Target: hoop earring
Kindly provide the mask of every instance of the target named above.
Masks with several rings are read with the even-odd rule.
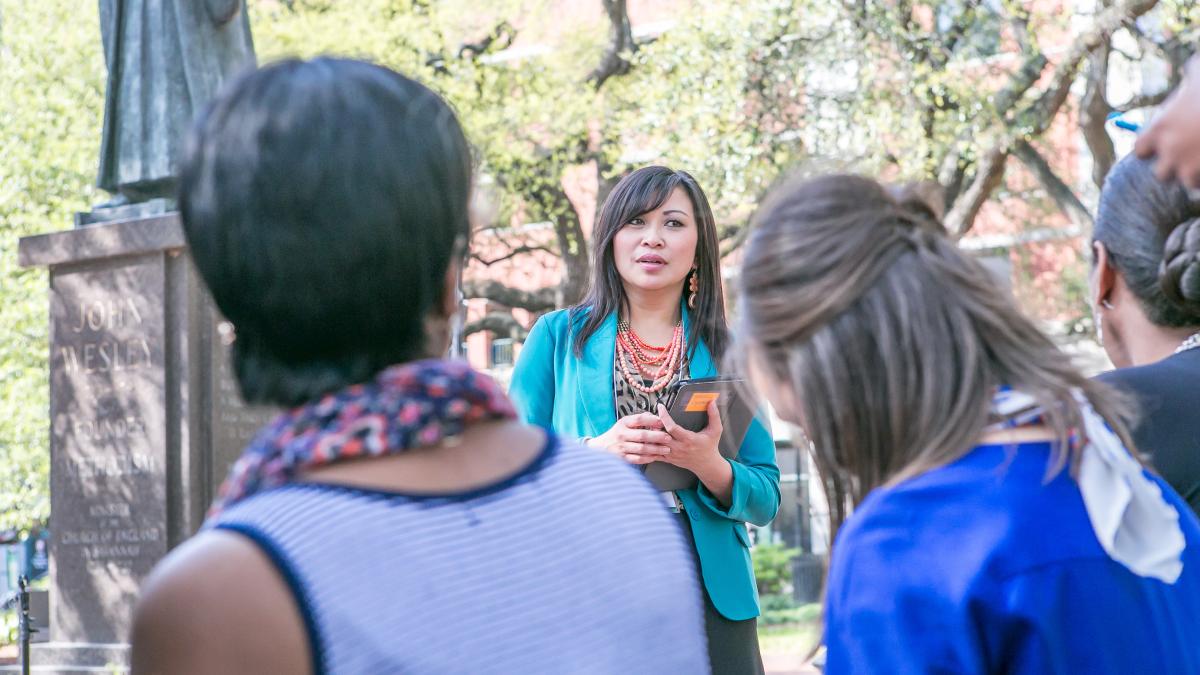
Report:
[[[687,303],[688,309],[695,309],[695,305],[698,291],[698,272],[694,268],[690,276],[689,285],[689,294]]]

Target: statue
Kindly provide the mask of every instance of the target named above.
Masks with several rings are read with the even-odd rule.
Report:
[[[112,200],[99,206],[87,221],[106,220],[130,214],[128,206],[155,202],[159,208],[141,209],[137,216],[165,210],[174,197],[177,162],[188,129],[197,113],[212,98],[225,78],[256,63],[244,0],[99,0],[101,29],[108,74],[98,186],[114,195]],[[120,211],[120,216],[104,216],[103,211]]]

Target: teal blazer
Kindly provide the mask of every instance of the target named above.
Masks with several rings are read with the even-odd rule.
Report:
[[[617,322],[611,314],[585,344],[581,359],[574,354],[574,337],[586,314],[582,311],[572,320],[567,309],[543,315],[533,327],[521,351],[512,376],[510,395],[523,419],[568,437],[598,436],[616,424],[613,384]],[[729,620],[744,620],[758,616],[760,611],[749,551],[750,544],[745,524],[765,525],[775,518],[780,502],[779,475],[772,436],[759,417],[752,424],[735,460],[729,460],[733,470],[731,505],[727,509],[702,485],[678,492],[692,526],[705,588],[715,608]],[[691,378],[718,374],[707,347],[702,343],[697,346],[688,367]],[[686,335],[690,320],[684,307],[683,326]]]

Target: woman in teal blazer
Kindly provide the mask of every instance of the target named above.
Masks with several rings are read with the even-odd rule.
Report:
[[[773,438],[758,418],[751,425],[735,459],[726,459],[719,453],[720,418],[711,404],[709,428],[694,434],[675,426],[657,400],[673,380],[714,376],[727,340],[716,231],[709,205],[700,187],[688,173],[648,166],[625,177],[607,197],[594,231],[594,262],[591,292],[580,306],[543,315],[532,328],[516,364],[509,394],[527,421],[612,452],[639,466],[659,461],[687,468],[699,478],[693,487],[664,494],[664,507],[678,512],[682,528],[694,543],[706,598],[706,627],[714,673],[762,673],[756,627],[759,606],[751,563],[746,522],[764,526],[776,516],[780,500]]]

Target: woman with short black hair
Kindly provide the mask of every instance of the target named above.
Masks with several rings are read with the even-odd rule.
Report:
[[[235,328],[234,369],[246,399],[287,408],[249,446],[230,472],[202,532],[164,559],[144,585],[132,635],[133,670],[146,673],[342,673],[707,672],[700,604],[687,546],[653,493],[625,463],[524,425],[497,384],[463,363],[445,360],[449,320],[457,308],[455,280],[466,251],[471,170],[468,144],[450,107],[428,88],[386,68],[358,61],[322,58],[278,63],[247,75],[230,85],[198,122],[181,169],[181,217],[193,256],[220,309]]]

